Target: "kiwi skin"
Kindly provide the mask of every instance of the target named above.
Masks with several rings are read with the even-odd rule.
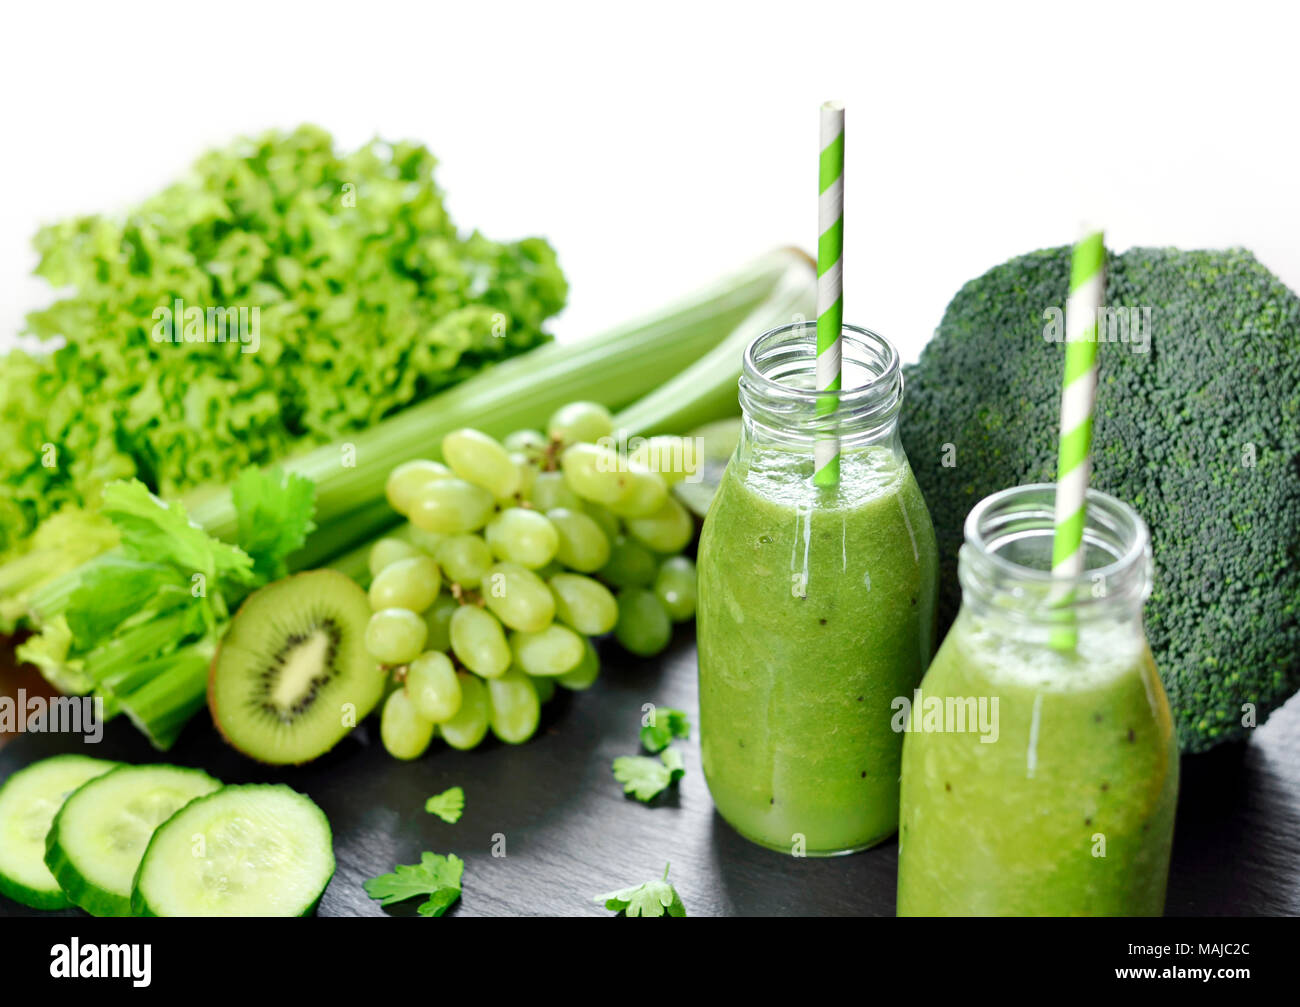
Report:
[[[318,744],[296,751],[293,755],[267,750],[276,747],[251,743],[232,711],[224,713],[219,698],[221,675],[248,677],[248,665],[240,663],[229,669],[223,661],[232,639],[236,637],[242,616],[246,621],[259,617],[261,609],[276,600],[291,607],[298,596],[309,600],[324,593],[337,603],[336,619],[345,624],[345,630],[355,645],[351,649],[353,664],[351,687],[344,699],[355,707],[355,720],[358,724],[376,707],[383,695],[387,674],[364,650],[364,631],[371,613],[365,590],[339,571],[324,569],[295,574],[271,583],[249,595],[240,605],[209,665],[208,704],[214,724],[225,742],[253,760],[266,764],[295,765],[307,763],[324,754],[350,733],[350,729],[341,726]],[[232,698],[227,688],[227,701]]]

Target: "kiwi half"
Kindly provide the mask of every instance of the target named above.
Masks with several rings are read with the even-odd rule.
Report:
[[[296,764],[310,761],[331,749],[375,707],[382,695],[386,675],[365,649],[364,636],[371,612],[366,594],[353,580],[334,570],[319,570],[295,575],[265,586],[248,597],[237,611],[211,665],[208,694],[209,706],[219,731],[232,746],[252,758],[270,764]]]

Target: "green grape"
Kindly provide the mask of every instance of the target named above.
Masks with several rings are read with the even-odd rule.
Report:
[[[450,595],[444,593],[437,598],[434,603],[424,614],[427,631],[425,650],[446,652],[450,649],[450,621],[456,610],[461,607],[457,600]]]
[[[670,494],[658,512],[648,517],[626,519],[626,526],[629,534],[656,552],[668,554],[678,553],[689,544],[694,535],[694,522],[689,512]]]
[[[611,545],[610,559],[599,572],[602,579],[618,587],[648,586],[653,583],[657,570],[654,556],[645,546],[625,535],[619,535]]]
[[[702,459],[693,440],[677,436],[662,435],[649,438],[642,443],[631,453],[630,458],[660,475],[667,485],[671,486],[699,470]]]
[[[461,691],[460,707],[453,717],[439,725],[439,732],[450,747],[460,750],[474,749],[485,737],[489,724],[489,711],[488,692],[484,681],[474,674],[458,671],[457,676]]]
[[[427,627],[423,619],[413,611],[401,608],[389,608],[373,613],[365,630],[365,645],[370,655],[382,664],[389,665],[405,664],[419,655],[424,648],[427,634]]]
[[[648,657],[659,653],[668,646],[671,636],[671,624],[667,611],[653,592],[644,588],[630,588],[621,592],[618,598],[619,615],[615,635],[619,642],[630,652],[639,656]]]
[[[418,459],[400,464],[390,472],[385,485],[385,493],[388,501],[395,511],[404,515],[408,514],[418,494],[430,483],[450,476],[452,472],[445,466],[432,460]]]
[[[452,663],[445,653],[431,651],[423,654],[410,664],[407,673],[405,687],[412,704],[417,712],[435,723],[445,721],[455,716],[460,707],[462,695],[461,686]]]
[[[555,599],[556,618],[583,634],[589,636],[601,635],[613,629],[618,619],[618,606],[613,594],[602,584],[591,578],[575,574],[560,573],[548,580]]]
[[[468,668],[484,678],[491,678],[499,676],[509,668],[512,657],[501,623],[491,614],[473,605],[462,605],[452,616],[449,628],[452,649],[458,659]]]
[[[533,483],[529,499],[537,510],[544,512],[557,508],[580,509],[584,503],[568,484],[562,472],[551,471],[538,473]]]
[[[517,745],[526,741],[536,732],[540,717],[540,704],[537,693],[530,678],[519,670],[513,668],[504,675],[487,682],[489,702],[489,722],[494,735],[503,742]]]
[[[686,556],[673,556],[663,561],[652,588],[674,623],[690,620],[695,614],[697,598],[696,571],[694,563]]]
[[[412,543],[420,550],[430,556],[435,556],[437,548],[445,536],[440,533],[425,530],[417,527],[408,521],[404,527]]]
[[[437,563],[428,556],[420,555],[396,561],[386,566],[372,581],[368,594],[372,611],[393,608],[404,608],[416,613],[422,613],[431,606],[438,595],[441,584],[441,575]]]
[[[484,573],[495,562],[491,550],[481,536],[476,534],[460,534],[443,539],[434,555],[448,580],[467,588],[478,588]]]
[[[487,544],[494,555],[501,559],[532,569],[543,567],[555,557],[560,542],[556,528],[545,515],[526,508],[512,507],[502,511],[488,523],[484,533]]]
[[[529,632],[541,630],[551,623],[554,617],[554,599],[548,586],[536,573],[516,564],[503,562],[494,565],[485,576],[480,589],[487,606],[508,628]]]
[[[540,631],[533,633],[511,632],[510,641],[515,665],[529,675],[561,675],[573,670],[581,661],[583,654],[582,637],[566,626],[553,624]]]
[[[547,437],[540,431],[533,429],[521,429],[512,432],[503,439],[502,444],[510,452],[521,452],[535,459],[545,452],[549,443]]]
[[[533,684],[540,704],[544,705],[550,701],[554,696],[557,690],[555,677],[538,676],[532,679]]]
[[[621,532],[620,519],[603,506],[590,502],[582,502],[582,509],[601,529],[611,543]]]
[[[369,571],[372,577],[378,575],[382,569],[398,560],[420,555],[420,549],[411,543],[398,538],[386,537],[378,540],[372,545],[368,560]]]
[[[525,452],[510,452],[510,457],[517,467],[521,476],[516,492],[513,496],[499,499],[511,502],[529,499],[538,471],[537,467],[532,463]]]
[[[576,669],[554,679],[559,685],[573,691],[583,691],[590,687],[597,679],[600,669],[599,657],[594,647],[589,639],[584,638],[584,656]]]
[[[495,509],[495,497],[485,489],[454,477],[449,477],[427,485],[414,500],[409,515],[411,522],[419,528],[444,535],[476,531],[488,522]]]
[[[399,689],[390,694],[384,705],[381,713],[380,730],[383,746],[393,757],[404,760],[416,759],[426,751],[433,737],[435,726],[431,720],[420,714],[404,690]]]
[[[580,498],[611,507],[628,493],[626,473],[620,470],[620,459],[613,449],[586,443],[580,443],[567,448],[561,456],[560,463],[567,484]]]
[[[504,447],[493,438],[477,430],[465,428],[448,433],[442,440],[442,454],[447,463],[460,478],[486,490],[495,498],[511,497],[518,491],[521,475],[518,467]]]
[[[581,442],[594,442],[613,434],[613,421],[609,410],[601,404],[587,401],[570,402],[557,410],[551,417],[548,423],[547,433],[552,439],[561,441],[565,446]]]
[[[597,522],[585,513],[567,508],[556,508],[546,512],[546,516],[558,534],[558,546],[555,554],[560,563],[571,569],[586,573],[598,570],[608,561],[610,553],[610,540]]]
[[[618,499],[608,504],[609,509],[618,516],[625,518],[635,518],[648,517],[657,513],[669,498],[668,487],[661,477],[638,463],[629,462],[623,475],[624,483],[624,492]]]

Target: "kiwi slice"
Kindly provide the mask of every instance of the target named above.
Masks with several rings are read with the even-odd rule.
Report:
[[[738,417],[720,420],[701,426],[686,436],[697,439],[700,450],[700,477],[693,480],[683,480],[673,485],[673,492],[681,503],[701,518],[705,517],[727,465],[739,442],[742,420]]]
[[[367,594],[344,574],[327,569],[298,574],[267,585],[249,596],[236,613],[213,661],[207,694],[213,719],[225,739],[242,753],[267,764],[296,764],[310,761],[331,749],[376,706],[383,693],[386,674],[365,649],[364,633],[371,614]]]

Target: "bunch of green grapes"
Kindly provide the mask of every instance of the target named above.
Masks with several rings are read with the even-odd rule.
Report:
[[[610,413],[598,404],[578,401],[553,414],[546,433],[521,429],[501,441],[468,428],[447,434],[441,445],[444,463],[419,459],[394,468],[386,484],[388,501],[410,521],[405,534],[377,541],[370,554],[372,616],[365,635],[369,653],[393,672],[380,720],[383,746],[398,759],[418,758],[437,734],[458,750],[476,747],[490,730],[505,743],[523,743],[536,732],[542,705],[561,687],[583,691],[595,682],[601,666],[591,638],[611,633],[632,654],[651,657],[669,645],[672,624],[694,617],[697,573],[690,559],[679,554],[693,539],[693,518],[668,490],[683,475],[681,438],[651,437],[625,458],[603,440],[613,435]]]

